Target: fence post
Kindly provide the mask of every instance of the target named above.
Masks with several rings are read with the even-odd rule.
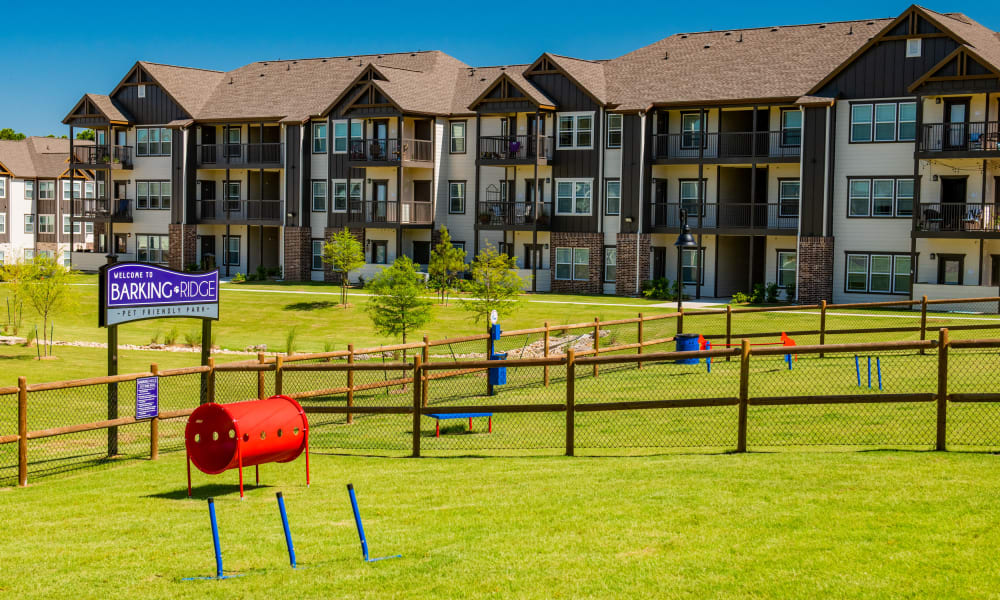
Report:
[[[353,367],[355,360],[354,348],[353,344],[348,344],[348,364],[349,368],[347,372],[347,385],[348,389],[347,394],[347,407],[354,407],[354,371]],[[346,423],[349,424],[353,423],[353,413],[347,413],[346,418]]]
[[[424,370],[421,383],[422,387],[422,406],[427,407],[428,401],[429,373],[425,370]],[[427,364],[429,361],[429,339],[426,333],[423,337],[424,345],[422,349],[422,364]]]
[[[575,352],[571,347],[567,352],[566,408],[566,456],[574,456],[575,450]]]
[[[420,355],[415,355],[413,369],[413,412],[412,435],[412,457],[420,457],[421,414],[421,410],[422,394],[420,381],[422,376],[420,372],[421,360]]]
[[[159,448],[159,416],[154,416],[150,421],[150,460],[158,460]],[[159,377],[159,373],[158,364],[152,363],[150,366],[150,372],[155,377]],[[159,385],[157,389],[159,390]]]
[[[283,389],[283,357],[279,355],[274,359],[276,360],[275,383],[275,395],[282,395]]]
[[[27,484],[27,435],[28,431],[27,424],[27,386],[26,377],[20,376],[18,380],[18,485],[24,488]]]
[[[946,451],[947,412],[949,333],[948,328],[941,328],[939,332],[938,359],[938,381],[937,404],[936,451]]]
[[[827,303],[825,299],[820,301],[820,322],[819,345],[825,345],[826,325],[826,321]],[[823,359],[825,353],[820,352],[819,357]]]
[[[731,305],[727,304],[726,307],[726,349],[731,347],[732,319],[732,309]],[[727,355],[726,360],[727,362],[731,360],[731,357]]]
[[[640,355],[643,354],[644,331],[643,314],[639,312],[638,316],[637,329],[638,329],[637,336],[638,348],[636,353]],[[642,360],[637,361],[637,369],[642,369]]]
[[[594,323],[594,333],[593,348],[595,357],[599,356],[600,344],[599,345],[600,333],[600,324],[599,317],[595,317]],[[593,373],[594,377],[598,377],[598,365],[595,363],[593,366]]]
[[[266,390],[265,389],[265,373],[262,369],[257,372],[257,395],[258,399],[265,399]],[[265,361],[264,353],[259,351],[257,357],[258,361],[258,365],[263,365]]]
[[[920,337],[921,342],[926,339],[927,308],[927,296],[923,295],[921,303],[921,314]],[[923,355],[926,353],[925,349],[920,349],[920,354]]]
[[[544,324],[545,328],[544,335],[543,357],[547,358],[549,357],[550,345],[550,331],[549,324],[546,320]],[[544,368],[544,386],[548,388],[549,382],[549,367],[547,364]]]
[[[682,306],[677,313],[679,313],[677,317],[676,326],[677,326],[676,330],[676,334],[680,334],[683,333],[683,324],[684,310]]]
[[[209,357],[208,362],[209,369],[206,396],[206,403],[215,403],[216,372],[215,371],[215,361],[214,357]]]
[[[747,446],[748,393],[749,389],[750,343],[748,339],[742,339],[741,345],[740,383],[739,392],[738,433],[737,452],[746,452]]]

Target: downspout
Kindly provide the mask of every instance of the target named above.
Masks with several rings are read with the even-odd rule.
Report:
[[[638,201],[638,218],[636,234],[635,281],[635,294],[640,295],[640,239],[642,228],[642,218],[644,211],[643,198],[645,155],[646,127],[646,113],[640,113],[640,153]]]

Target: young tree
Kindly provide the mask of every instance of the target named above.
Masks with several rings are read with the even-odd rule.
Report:
[[[431,254],[428,270],[429,274],[439,285],[439,291],[442,304],[447,304],[448,292],[453,285],[457,277],[468,268],[465,263],[466,251],[453,246],[447,227],[442,225],[441,230],[441,241]]]
[[[7,325],[15,337],[19,333],[22,322],[24,301],[23,286],[24,282],[29,275],[30,263],[26,262],[22,258],[18,258],[0,266],[0,280],[6,283],[8,291],[7,304]]]
[[[425,288],[413,262],[407,256],[401,256],[389,267],[385,269],[370,282],[367,287],[371,294],[365,308],[377,333],[394,337],[401,336],[404,344],[407,340],[407,333],[430,322],[432,302],[422,297]],[[405,361],[405,350],[403,356]]]
[[[500,254],[492,245],[488,245],[474,260],[471,264],[472,282],[470,298],[461,300],[462,308],[470,313],[475,323],[487,319],[492,310],[496,310],[501,317],[510,314],[517,308],[519,296],[522,292],[523,280],[516,273],[516,259],[505,254]]]
[[[27,275],[23,280],[21,286],[21,292],[24,298],[42,318],[43,322],[42,335],[45,340],[50,318],[56,312],[65,308],[70,304],[71,298],[68,285],[72,272],[61,263],[59,255],[50,256],[38,256],[28,263]],[[47,347],[46,355],[51,355],[51,347]]]
[[[364,266],[365,260],[363,249],[361,244],[345,226],[343,230],[334,234],[324,246],[322,260],[325,264],[329,264],[334,272],[341,274],[341,302],[346,308],[347,304],[347,288],[350,272]]]

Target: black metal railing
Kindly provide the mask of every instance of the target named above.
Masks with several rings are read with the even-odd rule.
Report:
[[[228,201],[220,200],[196,200],[198,222],[255,221],[281,221],[281,200],[242,200],[238,201],[232,200]]]
[[[196,162],[199,167],[208,167],[217,166],[221,167],[264,166],[281,166],[283,162],[283,143],[275,142],[273,143],[252,143],[202,144],[196,145]]]
[[[349,149],[349,159],[353,161],[374,162],[390,162],[400,160],[400,140],[397,138],[374,138],[372,139],[356,139],[350,140]]]
[[[433,142],[429,140],[411,139],[404,138],[402,148],[402,158],[408,161],[425,162],[429,162],[433,161]]]
[[[742,158],[794,158],[800,156],[801,144],[801,129],[790,129],[781,131],[741,132],[715,132],[701,133],[697,132],[654,134],[652,142],[653,159],[696,159],[700,156],[707,158],[737,159]],[[702,146],[701,152],[698,145]]]
[[[521,226],[529,226],[536,223],[541,228],[548,227],[551,221],[552,207],[550,202],[537,203],[533,202],[498,201],[484,201],[480,203],[478,219],[481,226],[488,227]]]
[[[923,152],[945,152],[949,151],[968,152],[993,152],[998,151],[998,142],[1000,142],[1000,123],[995,122],[944,123],[922,124],[921,129],[920,141],[918,151]]]
[[[551,159],[552,145],[552,138],[548,137],[531,135],[509,135],[505,136],[483,136],[479,138],[479,159],[486,161],[496,161],[500,162],[511,160],[515,161],[536,159],[538,158]]]
[[[920,203],[917,224],[918,231],[943,232],[1000,232],[1000,214],[993,203]]]
[[[727,228],[744,229],[796,230],[798,226],[798,204],[762,203],[738,203],[722,202],[720,203],[706,203],[702,205],[700,221],[702,229],[723,229]],[[651,207],[651,226],[662,228],[677,228],[681,227],[680,210],[687,210],[687,224],[694,229],[699,226],[698,202],[689,203],[654,203]]]
[[[132,222],[132,206],[135,201],[124,198],[117,198],[113,199],[103,198],[75,198],[73,202],[73,214],[84,219],[112,219],[116,221],[127,222]]]
[[[74,146],[73,151],[74,163],[90,165],[98,167],[106,166],[112,168],[132,168],[132,159],[133,155],[131,146],[112,146],[100,145],[98,146]]]

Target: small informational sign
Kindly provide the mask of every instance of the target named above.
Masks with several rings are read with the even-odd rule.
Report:
[[[498,314],[497,310],[493,309],[490,313],[489,317],[490,319],[490,323],[494,325],[497,324],[498,320]]]
[[[136,394],[135,417],[138,420],[154,418],[158,416],[158,376],[152,376],[136,379]]]
[[[99,326],[104,327],[145,319],[179,317],[217,320],[219,315],[219,277],[218,270],[205,273],[187,273],[159,266],[142,263],[117,263],[100,268]]]

